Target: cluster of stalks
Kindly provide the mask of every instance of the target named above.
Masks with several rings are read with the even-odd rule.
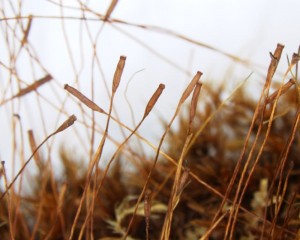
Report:
[[[165,129],[157,147],[138,134],[139,129],[152,110],[167,86],[160,84],[146,105],[144,115],[133,130],[118,120],[112,113],[114,102],[125,66],[126,56],[121,56],[116,68],[112,83],[109,110],[105,111],[93,101],[74,87],[66,84],[64,88],[68,94],[96,114],[106,115],[106,124],[101,139],[87,167],[80,165],[77,157],[72,155],[68,149],[61,150],[60,157],[63,164],[63,174],[59,177],[54,177],[53,168],[37,154],[41,146],[52,137],[71,127],[77,118],[73,115],[37,146],[32,132],[28,132],[32,155],[24,163],[12,181],[8,182],[4,161],[1,165],[1,180],[6,188],[1,191],[0,206],[0,239],[7,239],[250,239],[300,239],[299,200],[300,148],[299,143],[300,95],[297,75],[299,54],[294,54],[281,83],[272,83],[284,47],[279,43],[272,56],[262,91],[258,100],[249,97],[249,93],[253,90],[238,86],[227,99],[222,99],[223,86],[215,89],[201,83],[202,72],[197,72],[182,94],[171,120],[163,124]],[[130,132],[104,166],[99,164],[103,156],[103,149],[110,134],[110,127],[112,120]],[[33,159],[38,167],[38,173],[32,176],[33,194],[24,194],[18,191],[16,183],[28,165]],[[154,156],[147,156],[130,148],[128,144],[133,136],[156,150]],[[133,164],[133,169],[124,171],[124,162],[128,161],[128,151]],[[26,94],[38,87],[37,83],[21,90]],[[173,131],[172,124],[179,117],[179,128]],[[52,79],[50,75],[37,82],[44,83]],[[167,152],[161,149],[166,142]]]

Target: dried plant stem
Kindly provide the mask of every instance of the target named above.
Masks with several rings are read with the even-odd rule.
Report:
[[[265,96],[264,103],[260,106],[264,106],[260,109],[264,109],[260,113],[261,117],[259,127],[257,131],[255,139],[250,151],[249,155],[243,168],[240,179],[238,183],[238,187],[235,193],[235,197],[233,203],[233,211],[230,212],[230,214],[225,234],[225,239],[227,239],[228,234],[230,230],[229,240],[233,237],[233,235],[237,218],[237,215],[239,211],[240,204],[243,198],[243,192],[245,192],[245,187],[240,196],[240,192],[246,176],[246,172],[250,163],[258,138],[262,129],[263,121],[264,111],[266,107],[266,101],[267,100],[272,78],[274,75],[278,65],[281,55],[283,49],[282,45],[278,44],[274,54],[270,54],[271,56],[271,62],[268,71],[265,84],[262,93],[261,97]],[[270,130],[273,121],[270,121],[268,125],[268,128],[258,154],[254,162],[251,172],[253,173],[254,169],[258,162],[267,140]],[[273,118],[275,110],[276,105],[275,103],[272,109],[271,120]],[[247,176],[250,181],[252,174]],[[280,93],[278,91],[278,96]]]
[[[194,133],[193,137],[189,145],[189,150],[191,147],[195,142],[200,135],[204,130],[205,128],[211,121],[216,115],[216,114],[220,112],[221,110],[225,105],[234,95],[246,82],[251,76],[253,74],[250,74],[246,79],[236,86],[232,92],[218,107],[210,116],[206,118],[204,122],[197,131],[198,132]]]
[[[202,73],[198,71],[193,78],[183,93],[180,99],[174,114],[171,120],[167,126],[166,129],[161,138],[158,146],[156,151],[156,155],[155,158],[148,175],[143,188],[136,203],[133,215],[132,216],[128,225],[124,238],[125,238],[125,240],[129,233],[131,227],[133,223],[138,207],[140,204],[147,188],[153,171],[157,163],[160,152],[161,147],[165,138],[171,127],[174,121],[184,102],[191,93],[193,90],[195,86],[200,79]]]
[[[224,199],[224,196],[213,188],[209,186],[206,182],[203,181],[197,176],[191,172],[190,175],[198,182],[202,184],[208,189],[209,189],[216,194]],[[159,148],[154,147],[153,144],[152,144],[142,137],[136,133],[134,134],[140,139],[145,142],[152,147],[157,150],[159,150],[159,153],[163,155],[174,164],[177,165],[175,161],[171,159],[168,155],[165,155],[161,150],[160,152]],[[134,131],[127,127],[116,119],[111,116],[112,119],[116,121],[123,127],[124,127],[132,132],[132,131]],[[244,211],[249,213],[249,211],[248,210],[241,207],[240,209]],[[272,98],[271,98],[267,98],[269,103]],[[100,112],[107,114],[103,110]],[[255,217],[259,219],[261,218],[257,216],[253,216]],[[239,88],[241,86],[238,86],[235,90]],[[261,110],[257,112],[259,112],[262,110],[260,109]],[[219,107],[218,109],[220,109]],[[252,214],[251,212],[250,214]],[[230,97],[229,98],[230,100]],[[229,201],[230,203],[230,200]]]
[[[67,184],[65,183],[64,183],[61,188],[60,191],[58,198],[58,203],[56,211],[56,215],[55,217],[56,221],[61,221],[59,222],[63,225],[63,229],[65,228],[64,217],[62,214],[62,208],[66,192],[67,188]],[[55,228],[55,224],[54,224],[48,233],[45,237],[44,240],[46,240],[51,239],[51,236]]]
[[[106,126],[106,130],[105,130],[101,140],[96,151],[88,169],[84,190],[80,199],[80,201],[75,217],[73,221],[69,238],[71,240],[73,237],[74,233],[78,220],[83,204],[85,198],[88,190],[89,189],[92,178],[92,172],[95,166],[96,167],[99,163],[100,159],[102,155],[103,148],[105,143],[108,131],[109,119],[111,118],[108,118]]]
[[[272,223],[272,231],[274,232],[275,227],[276,223],[275,219],[279,213],[280,207],[282,203],[284,194],[280,194],[280,192],[282,184],[283,174],[284,168],[288,159],[288,154],[290,151],[290,149],[297,133],[300,119],[300,108],[297,109],[295,121],[293,125],[293,128],[288,139],[283,151],[282,156],[280,159],[280,162],[276,170],[274,178],[275,179],[279,178],[279,183],[277,186],[276,200],[277,202],[281,202],[278,206],[275,211],[275,215],[274,219]],[[268,194],[270,199],[272,199],[272,195],[273,189],[275,185],[275,181],[273,180],[271,184],[269,194]],[[281,201],[278,201],[279,198],[281,198]],[[282,192],[285,192],[284,188]],[[288,179],[286,176],[286,180]]]
[[[8,220],[9,228],[10,238],[13,239],[14,239],[13,226],[12,221],[13,223],[12,214],[12,201],[10,200],[9,187],[8,185],[6,172],[5,167],[5,162],[3,161],[1,161],[1,169],[0,169],[3,175],[5,188],[7,193],[7,197],[8,215]],[[0,201],[2,198],[1,196],[1,198]]]
[[[122,149],[127,143],[130,139],[135,134],[146,118],[153,108],[158,99],[161,95],[165,87],[165,85],[161,83],[155,92],[152,96],[147,105],[143,116],[141,120],[135,128],[125,140],[120,144],[108,163],[105,169],[102,177],[100,182],[97,187],[96,190],[94,188],[93,194],[93,198],[95,199],[103,185],[105,179],[107,175],[109,169],[113,161],[118,155]],[[89,218],[92,213],[92,205],[89,209],[86,219],[81,229],[80,235],[79,239],[81,239],[83,234],[83,230],[85,227],[87,223],[87,219]]]
[[[112,0],[110,5],[105,14],[103,21],[107,21],[110,17],[110,16],[115,8],[118,2],[118,0]]]
[[[170,238],[170,234],[173,215],[173,213],[180,199],[180,196],[183,190],[183,186],[187,183],[187,177],[182,177],[180,176],[185,176],[187,175],[182,175],[182,166],[187,149],[192,137],[192,134],[191,134],[187,136],[181,155],[178,161],[178,163],[175,176],[172,190],[168,206],[168,210],[165,217],[164,224],[162,230],[161,238],[162,240]]]
[[[108,134],[108,130],[111,117],[112,108],[115,94],[119,85],[124,68],[125,64],[126,56],[121,56],[117,65],[113,79],[112,88],[112,95],[110,101],[110,105],[105,130],[100,143],[92,160],[88,169],[86,181],[83,194],[82,194],[78,208],[71,228],[71,232],[69,238],[71,240],[73,237],[74,233],[82,207],[84,199],[85,199],[88,188],[89,188],[92,177],[92,173],[93,169],[97,167],[101,158],[106,139]],[[89,107],[91,106],[96,107],[97,111],[102,111],[98,109],[96,104],[89,100],[83,95],[76,90],[75,96]],[[93,212],[95,199],[95,195],[93,195],[91,206],[91,217],[93,216]],[[97,182],[98,175],[98,171],[95,171],[94,178],[95,183]],[[93,192],[94,194],[96,191],[96,184],[94,183]],[[70,89],[66,84],[65,88],[66,90]]]
[[[282,95],[282,91],[286,85],[282,84],[286,78],[288,73],[293,66],[291,65],[290,65],[283,78],[281,86],[277,92],[277,94],[274,100],[274,105],[273,103],[271,114],[269,119],[268,124],[267,130],[264,137],[263,142],[260,147],[259,151],[256,157],[248,175],[245,181],[243,189],[238,201],[238,202],[233,223],[233,227],[231,231],[231,236],[233,235],[234,227],[234,226],[236,222],[238,212],[241,205],[242,200],[250,181],[258,164],[260,158],[269,136],[273,122],[274,117],[275,115],[275,111],[278,104],[279,97]],[[242,176],[246,176],[246,172],[250,161],[247,160],[242,173]],[[242,185],[243,178],[241,177],[238,188],[237,193]],[[263,123],[263,118],[260,123],[259,129],[263,128],[262,127]],[[268,98],[265,99],[264,108],[268,103]],[[276,55],[278,59],[280,59],[280,55]],[[253,146],[253,150],[256,144],[254,142]],[[285,155],[286,154],[290,151],[285,151]],[[276,67],[275,69],[271,69],[276,72]],[[294,124],[298,125],[298,121]],[[274,52],[277,54],[281,54],[281,52],[278,53]],[[292,139],[295,137],[293,136],[290,138]],[[250,159],[251,158],[250,153],[249,158]],[[286,160],[287,156],[286,157],[284,160]],[[291,144],[290,142],[287,143]]]
[[[184,146],[180,157],[178,163],[175,176],[172,190],[168,206],[168,210],[164,220],[164,224],[162,230],[161,239],[169,239],[170,235],[172,221],[174,209],[175,209],[180,199],[183,190],[188,182],[189,174],[190,170],[185,169],[182,172],[182,167],[185,156],[188,150],[188,147],[192,138],[191,128],[195,116],[200,90],[202,85],[199,81],[199,78],[193,90],[193,94],[191,102],[190,111],[188,131]],[[190,94],[191,86],[188,86],[186,93]],[[184,95],[183,101],[187,98],[183,93],[183,97]]]
[[[112,95],[110,100],[110,104],[107,122],[105,129],[105,133],[103,137],[103,140],[101,144],[101,154],[97,157],[97,161],[95,166],[95,170],[99,165],[99,162],[102,155],[103,148],[108,134],[108,130],[111,118],[111,114],[113,107],[114,98],[120,83],[121,79],[124,69],[126,60],[126,56],[120,56],[115,72],[113,77],[112,86]],[[91,229],[93,229],[93,214],[95,203],[97,188],[98,171],[95,171],[94,178],[93,194],[91,212]],[[112,7],[111,11],[112,13],[114,7],[117,2],[115,2],[115,5],[112,1]]]
[[[212,225],[215,222],[219,215],[221,213],[224,206],[227,201],[228,197],[232,190],[233,185],[236,179],[238,173],[242,165],[242,161],[244,157],[246,149],[247,148],[251,133],[253,129],[255,123],[258,117],[261,112],[261,108],[263,100],[264,97],[267,96],[267,92],[270,86],[270,77],[274,75],[276,68],[273,67],[278,65],[278,60],[280,57],[281,52],[277,50],[275,50],[276,55],[275,59],[274,56],[272,59],[269,67],[267,79],[261,95],[258,101],[257,107],[256,108],[246,137],[244,143],[244,145],[231,178],[229,184],[227,188],[221,204],[214,217],[212,221]],[[234,211],[230,211],[230,218],[228,222],[226,235],[224,239],[226,239],[228,232],[229,227],[231,223]],[[279,45],[276,47],[282,50],[282,45]],[[257,137],[259,133],[257,133],[256,135],[256,139]],[[237,198],[237,193],[236,196]]]
[[[146,224],[146,240],[149,240],[149,233],[150,223],[151,207],[152,203],[151,205],[152,192],[149,188],[145,193],[144,202],[144,212]]]
[[[29,16],[26,28],[24,32],[24,34],[23,38],[21,42],[21,47],[27,43],[29,34],[32,24],[32,15],[29,15]]]
[[[214,222],[213,224],[209,229],[200,239],[201,240],[205,240],[209,239],[210,234],[212,233],[215,228],[216,230],[216,228],[219,224],[224,218],[228,213],[229,211],[230,210],[226,211],[215,221]]]
[[[278,217],[282,208],[283,203],[285,198],[289,180],[290,175],[293,168],[293,164],[290,164],[288,171],[285,177],[284,184],[282,189],[281,191],[281,186],[277,188],[277,191],[275,203],[275,214],[272,220],[271,230],[271,234],[270,234],[272,238],[275,238],[275,233]],[[280,183],[282,180],[283,176],[280,176]]]
[[[295,82],[295,80],[294,79],[290,79],[290,80],[273,93],[266,99],[266,104],[272,103],[277,99],[284,94],[293,86],[294,86]]]
[[[1,196],[0,199],[1,200],[12,186],[24,170],[31,160],[35,154],[46,141],[47,141],[53,136],[62,131],[63,131],[72,125],[76,121],[76,117],[73,115],[72,115],[54,132],[46,137],[38,147],[34,150],[32,154],[29,158],[21,168],[10,184],[9,184],[7,188]]]

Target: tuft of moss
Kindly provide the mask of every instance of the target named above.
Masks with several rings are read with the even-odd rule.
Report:
[[[183,93],[174,116],[179,118],[179,127],[174,131],[169,123],[165,123],[167,148],[166,153],[157,148],[160,154],[157,162],[155,156],[146,156],[128,147],[124,150],[128,139],[136,132],[138,126],[119,148],[109,164],[101,168],[97,164],[97,158],[86,168],[70,150],[62,149],[59,154],[63,167],[63,173],[59,178],[55,178],[50,164],[39,163],[39,171],[32,179],[33,193],[29,196],[23,196],[11,188],[0,201],[0,239],[8,239],[13,235],[15,239],[67,239],[71,237],[75,239],[157,239],[161,238],[182,239],[298,239],[300,234],[299,203],[300,150],[299,145],[299,121],[300,117],[297,79],[292,79],[290,85],[273,83],[268,78],[262,89],[261,99],[255,100],[247,94],[251,91],[244,87],[237,88],[227,100],[223,100],[224,86],[214,89],[204,84],[198,97],[202,84],[199,80],[201,75],[199,71]],[[165,87],[161,85],[145,109],[150,111]],[[267,76],[274,75],[278,58],[276,48]],[[180,107],[193,91],[191,106],[184,105],[189,115],[185,111],[179,112]],[[76,90],[71,90],[82,99],[97,110],[97,106]],[[130,157],[133,169],[128,170],[124,165]],[[101,157],[101,150],[94,154]],[[114,120],[109,111],[107,117]],[[141,123],[150,112],[146,112]],[[190,111],[194,106],[197,112]],[[5,174],[2,166],[1,175]],[[117,91],[116,83],[113,91]]]

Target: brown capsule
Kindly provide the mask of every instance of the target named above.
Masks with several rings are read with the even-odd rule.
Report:
[[[37,147],[33,132],[32,130],[28,130],[28,135],[31,151],[34,152]],[[34,155],[34,159],[38,167],[41,168],[42,166],[42,164],[39,153],[37,151]]]
[[[297,64],[300,58],[300,57],[298,53],[293,53],[291,64],[293,65]]]
[[[73,125],[74,123],[77,119],[75,115],[71,115],[56,131],[55,133],[59,133],[59,132],[63,131]]]
[[[145,109],[144,118],[148,115],[153,108],[155,104],[165,88],[165,85],[164,84],[160,84],[156,91],[155,92],[152,96],[147,105]]]
[[[184,169],[181,177],[179,181],[179,183],[176,194],[177,196],[181,194],[186,186],[188,185],[189,181],[189,179],[190,169]]]
[[[79,91],[76,89],[72,87],[67,84],[65,84],[64,89],[68,91],[71,94],[81,101],[84,104],[88,107],[93,110],[101,113],[105,113],[105,111],[92,101],[89,99]]]
[[[190,112],[190,125],[191,125],[195,116],[197,109],[197,105],[200,92],[202,85],[202,83],[201,82],[197,82],[197,83],[194,90],[191,103]]]
[[[185,101],[189,96],[193,90],[198,81],[199,81],[202,74],[200,71],[198,71],[183,93],[182,95],[179,103],[182,104],[185,102]]]
[[[126,59],[126,57],[125,56],[121,56],[118,63],[117,67],[115,71],[114,77],[113,79],[112,92],[115,93],[119,85],[124,68]]]

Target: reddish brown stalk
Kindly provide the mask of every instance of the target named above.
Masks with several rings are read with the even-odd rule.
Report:
[[[279,199],[280,194],[279,192],[281,188],[283,176],[284,167],[286,166],[288,158],[288,155],[292,146],[292,144],[295,138],[296,134],[297,133],[300,119],[300,108],[298,108],[296,115],[295,121],[293,125],[293,128],[290,134],[289,138],[283,151],[282,157],[280,158],[280,162],[277,168],[276,169],[275,175],[271,184],[269,194],[268,194],[270,199],[271,198],[273,194],[273,190],[275,186],[275,179],[278,179],[279,177],[279,183],[277,186],[276,200],[277,199]],[[275,212],[278,214],[278,213],[279,210]],[[274,225],[272,225],[272,228],[274,228]]]
[[[150,223],[151,207],[151,198],[152,192],[149,188],[145,193],[144,202],[144,210],[146,225],[146,240],[149,240],[149,231]]]
[[[74,220],[71,228],[71,232],[69,238],[71,240],[74,234],[75,228],[77,224],[84,200],[92,178],[92,172],[94,168],[98,166],[100,161],[105,143],[107,138],[109,125],[110,123],[113,104],[115,94],[119,85],[125,64],[126,57],[121,56],[118,63],[114,74],[112,86],[112,95],[110,99],[110,104],[109,111],[107,115],[108,117],[106,122],[106,126],[101,140],[90,164],[89,169],[87,173],[87,176],[83,193],[81,197],[80,201]],[[87,207],[91,209],[91,216],[87,216],[86,221],[91,218],[91,229],[93,224],[93,215],[95,200],[97,189],[96,184],[94,184],[93,189],[93,196],[92,201],[90,206]],[[94,177],[95,183],[97,182],[98,176],[98,171],[95,171]],[[81,94],[81,98],[86,101],[88,100],[87,104],[92,102]],[[92,105],[94,106],[94,102]]]
[[[208,230],[200,239],[201,240],[208,240],[210,235],[216,228],[219,224],[224,218],[228,213],[230,211],[229,210],[225,211],[216,221],[215,220],[213,224]]]
[[[202,73],[198,71],[192,80],[183,93],[175,111],[175,112],[171,120],[167,126],[166,129],[161,138],[158,146],[156,151],[156,155],[153,163],[150,170],[143,188],[136,203],[133,215],[132,216],[129,223],[125,234],[124,239],[126,239],[128,235],[134,220],[138,207],[141,202],[149,183],[152,174],[157,163],[161,148],[165,138],[171,127],[184,101],[189,95],[192,91],[195,86],[200,79]]]
[[[250,180],[255,168],[258,163],[259,159],[264,147],[270,131],[272,123],[270,120],[267,131],[264,137],[263,143],[260,148],[259,152],[255,159],[254,164],[247,178],[246,179],[246,172],[250,164],[255,147],[262,128],[263,122],[264,112],[267,104],[266,101],[269,91],[272,79],[276,71],[284,46],[278,43],[276,50],[275,48],[274,54],[270,53],[271,59],[271,63],[270,63],[267,75],[266,80],[262,93],[265,98],[262,104],[262,110],[260,113],[261,116],[258,131],[257,131],[255,140],[252,146],[248,157],[243,168],[240,179],[238,183],[238,186],[233,203],[233,210],[231,211],[226,229],[225,239],[227,239],[227,235],[230,231],[229,239],[232,239],[239,210],[247,185]],[[275,103],[272,110],[271,120],[272,119],[276,105]],[[245,185],[241,194],[240,192],[244,183]],[[247,182],[245,184],[244,181],[245,177]],[[261,104],[259,100],[258,106]],[[280,94],[280,92],[277,93]]]
[[[188,181],[189,171],[188,172],[187,170],[185,174],[182,174],[182,172],[184,157],[188,148],[188,146],[192,138],[192,134],[191,134],[187,136],[187,137],[179,159],[173,184],[171,195],[169,200],[168,209],[168,210],[165,217],[163,227],[162,229],[161,240],[168,239],[170,238],[171,228],[173,216],[174,211],[176,207],[180,200],[181,194]]]
[[[45,142],[53,136],[62,131],[63,131],[72,125],[76,120],[76,119],[75,115],[71,115],[56,131],[46,137],[42,143],[34,150],[32,154],[29,158],[24,164],[19,171],[12,181],[2,195],[1,194],[0,200],[3,198],[8,191],[10,189],[21,174],[29,163],[35,154]]]
[[[286,196],[286,193],[288,184],[292,169],[293,169],[293,164],[291,163],[290,165],[287,173],[285,177],[284,175],[285,180],[284,181],[283,189],[281,191],[281,184],[278,186],[277,191],[275,203],[275,214],[272,220],[271,230],[271,234],[270,234],[272,238],[275,238],[275,234],[276,226],[278,218],[280,211],[282,208],[283,203]],[[280,184],[282,181],[283,176],[280,176]],[[273,201],[273,199],[269,199],[272,201]]]
[[[102,155],[103,148],[105,144],[108,133],[109,126],[111,118],[111,114],[113,107],[114,98],[120,83],[123,72],[125,66],[126,58],[125,56],[120,56],[116,69],[114,73],[112,84],[112,95],[110,99],[110,105],[104,134],[100,144],[98,148],[99,149],[98,154],[98,155],[95,159],[95,165],[91,167],[93,168],[98,166]],[[93,216],[95,203],[95,199],[97,196],[97,186],[98,185],[94,184],[93,189],[93,196],[91,206],[91,229],[93,229]],[[96,183],[98,178],[98,171],[96,171],[94,175],[94,182]]]
[[[221,213],[224,206],[228,199],[228,197],[231,192],[238,173],[242,165],[242,161],[244,157],[246,149],[247,148],[251,133],[255,123],[258,117],[261,112],[261,105],[263,101],[263,97],[266,95],[267,97],[267,92],[270,86],[270,77],[274,75],[278,61],[275,60],[275,58],[272,58],[269,68],[267,79],[261,95],[256,108],[246,137],[245,140],[243,148],[237,163],[230,181],[224,196],[221,204],[212,221],[212,225],[215,222],[219,215]],[[280,59],[280,54],[282,50],[283,45],[278,45],[276,49],[274,55],[278,58],[276,59]],[[228,222],[228,228],[231,224],[234,210],[230,212],[230,218]],[[236,194],[236,199],[238,195],[239,194]],[[236,202],[234,202],[235,206]],[[228,230],[227,228],[227,232],[228,234]]]
[[[290,201],[289,201],[287,205],[288,205],[288,206],[282,227],[280,233],[280,239],[284,239],[284,234],[285,234],[284,230],[288,225],[290,218],[290,213],[292,208],[295,203],[296,198],[297,194],[297,192],[295,191],[292,196]]]
[[[57,207],[55,215],[55,223],[59,221],[62,226],[62,231],[64,231],[65,227],[64,217],[62,211],[62,209],[64,201],[67,188],[67,184],[65,183],[64,183],[61,188],[59,194],[57,201]],[[52,235],[56,226],[56,224],[53,224],[52,228],[50,229],[48,233],[45,237],[44,240],[52,239],[53,238]],[[64,232],[63,237],[65,234]]]
[[[294,81],[290,80],[288,83],[280,87],[280,89],[275,92],[276,96],[275,97],[274,93],[270,96],[273,98],[267,98],[264,107],[268,102],[269,104],[268,99],[275,99],[271,101],[275,101],[273,108],[272,106],[272,111],[267,131],[262,145],[258,154],[250,171],[240,198],[238,205],[238,208],[241,204],[241,202],[244,195],[247,187],[256,167],[263,150],[263,146],[264,146],[268,137],[270,130],[271,132],[271,127],[274,116],[275,109],[277,105],[279,97],[282,95],[282,90],[288,91],[287,90],[290,86],[288,85],[293,85]],[[279,175],[277,170],[280,170],[279,185],[277,189],[278,191],[276,196],[279,196],[279,192],[281,188],[283,170],[287,160],[288,153],[289,153],[292,142],[294,139],[299,120],[299,108],[298,108],[294,125],[292,133],[290,136],[286,146],[283,151],[281,160],[278,168],[277,168],[275,177]],[[274,232],[277,227],[276,225],[276,221],[277,217],[275,213],[275,218],[274,216],[273,220],[271,228],[273,232]],[[267,199],[272,199],[272,190],[274,186],[274,180],[273,180],[269,191],[269,198]],[[262,232],[262,236],[263,236],[265,224],[265,220],[264,223]],[[291,66],[289,66],[289,68],[285,75],[290,71]],[[276,205],[279,201],[280,202],[278,198],[277,197]],[[280,196],[283,198],[283,195]],[[283,203],[281,202],[280,206]],[[280,200],[283,201],[283,199]]]
[[[191,102],[190,113],[189,127],[185,143],[177,166],[176,173],[173,185],[173,187],[168,206],[168,210],[165,219],[161,235],[161,239],[169,239],[170,235],[172,220],[173,216],[173,212],[179,201],[182,193],[185,187],[187,186],[189,178],[189,169],[183,169],[183,173],[182,170],[183,166],[182,165],[186,154],[188,150],[188,147],[192,139],[191,128],[195,114],[200,91],[202,85],[198,80],[195,86],[192,88],[193,81],[196,81],[196,76],[194,78],[185,91],[182,96],[180,103],[184,102],[193,89],[193,94]],[[196,73],[201,76],[200,72]]]
[[[94,192],[94,193],[95,198],[98,194],[102,186],[107,175],[109,169],[113,161],[117,156],[122,149],[132,136],[136,133],[138,129],[141,125],[152,109],[160,96],[161,95],[164,88],[165,88],[164,84],[160,84],[159,86],[148,102],[148,103],[145,109],[145,113],[143,117],[136,127],[135,128],[130,134],[123,142],[118,148],[113,155],[107,165],[104,171],[102,178],[95,191]],[[83,233],[83,229],[85,228],[88,219],[92,213],[92,205],[89,209],[88,214],[84,223],[81,229],[81,232],[80,237]]]

